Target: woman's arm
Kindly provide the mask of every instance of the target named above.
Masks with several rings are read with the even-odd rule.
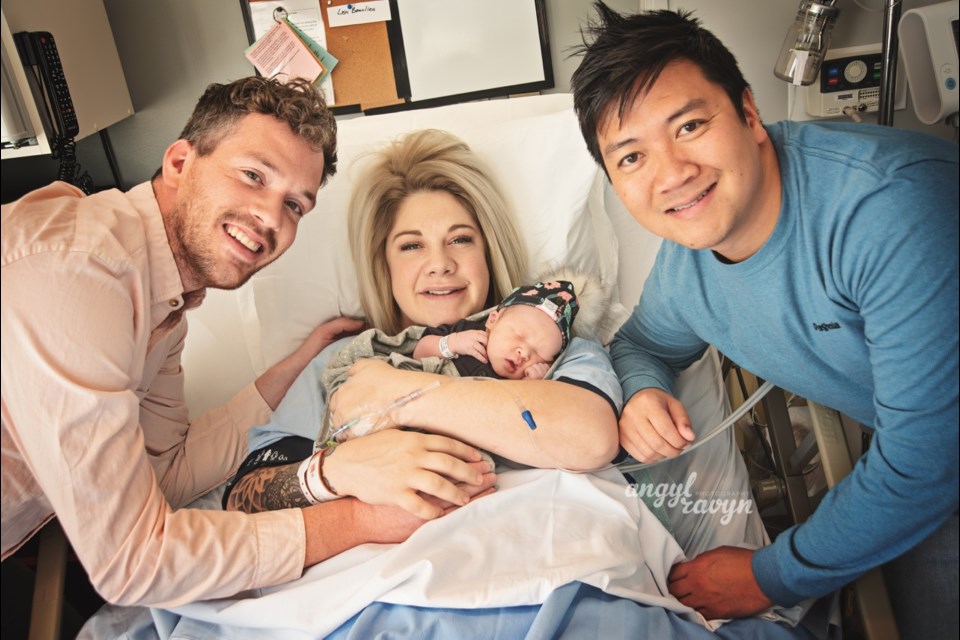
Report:
[[[335,467],[343,460],[359,479],[354,484],[349,481],[334,485],[342,495],[352,495],[368,502],[397,505],[401,504],[424,517],[435,517],[436,513],[417,492],[455,502],[462,501],[469,486],[457,488],[455,483],[478,482],[477,469],[470,470],[469,464],[480,459],[480,454],[472,447],[438,436],[425,441],[423,434],[397,434],[340,445],[335,454],[328,454],[325,470],[335,458]],[[254,512],[304,506],[309,504],[301,489],[297,475],[300,463],[311,455],[315,436],[326,406],[326,393],[317,394],[321,372],[329,363],[330,356],[343,347],[342,341],[333,345],[313,361],[296,380],[268,425],[254,430],[253,451],[241,465],[236,475],[228,484],[223,508]],[[391,464],[395,467],[392,478],[387,475]]]
[[[258,468],[248,473],[236,482],[226,499],[224,506],[227,510],[236,510],[251,513],[297,507],[306,507],[311,505],[302,492],[297,475],[300,462],[279,466]]]
[[[387,430],[341,444],[327,454],[324,463],[324,476],[342,497],[355,497],[371,505],[396,505],[423,519],[437,518],[443,511],[438,502],[460,505],[466,504],[474,494],[489,487],[493,469],[473,447],[443,436]],[[302,492],[298,475],[300,461],[289,464],[258,468],[245,475],[230,489],[224,508],[251,513],[293,507],[307,507],[311,504]]]
[[[394,410],[386,417],[391,426],[401,425],[421,428],[431,432],[448,436],[527,465],[583,471],[602,467],[611,461],[617,452],[617,416],[612,401],[619,404],[619,395],[613,400],[598,392],[593,384],[582,385],[554,380],[526,380],[522,381],[459,379],[418,372],[397,370],[381,362],[366,360],[357,363],[351,371],[351,378],[335,394],[330,405],[336,425],[353,418],[349,409],[363,404],[385,406],[438,380],[439,385],[416,400]],[[532,428],[522,415],[523,410],[529,411],[536,428]]]
[[[614,458],[618,450],[617,415],[606,399],[594,392],[565,382],[549,380],[484,380],[447,378],[448,383],[400,410],[401,424],[414,425],[432,432],[456,438],[520,463],[543,468],[556,468],[574,471],[587,471],[603,467]],[[521,413],[528,410],[537,428],[532,428]]]

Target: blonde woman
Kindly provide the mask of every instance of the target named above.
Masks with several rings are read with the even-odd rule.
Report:
[[[455,201],[477,224],[488,273],[477,285],[487,292],[480,308],[487,308],[496,304],[511,292],[525,270],[525,254],[516,225],[506,203],[480,159],[466,144],[447,132],[429,129],[411,134],[395,142],[374,156],[359,184],[370,186],[356,191],[351,200],[349,227],[350,241],[363,309],[370,324],[388,333],[397,333],[409,323],[394,292],[387,254],[388,235],[396,220],[398,210],[410,197],[449,205]],[[462,305],[476,312],[475,301],[471,298]],[[487,238],[497,240],[484,243]]]
[[[392,425],[416,426],[429,434],[389,429],[339,445],[309,469],[312,447],[327,401],[317,393],[320,372],[345,341],[333,344],[300,377],[266,429],[275,433],[251,454],[228,489],[223,502],[229,508],[257,511],[323,502],[323,506],[341,509],[348,503],[361,514],[354,530],[337,532],[358,543],[406,538],[417,526],[489,489],[494,477],[475,446],[527,465],[585,470],[605,466],[617,452],[616,418],[621,394],[607,356],[597,344],[574,340],[551,380],[524,381],[522,386],[502,388],[425,373],[395,370],[383,362],[364,360],[356,364],[350,380],[338,390],[330,407],[337,425],[351,418],[363,406],[386,406],[400,397],[430,385],[433,390],[388,416]],[[445,131],[425,130],[409,134],[368,158],[350,206],[350,239],[365,313],[372,326],[395,333],[409,326],[448,324],[494,305],[520,281],[524,260],[518,231],[496,185],[478,157],[459,139]],[[537,443],[522,431],[517,400],[537,418]]]

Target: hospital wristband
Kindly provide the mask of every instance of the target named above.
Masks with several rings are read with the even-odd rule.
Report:
[[[450,350],[448,343],[448,335],[445,335],[440,338],[439,343],[439,350],[442,356],[447,359],[456,359],[458,355]]]
[[[303,495],[312,504],[317,504],[334,500],[341,497],[332,487],[323,475],[323,463],[325,456],[335,447],[325,446],[301,463],[297,473]]]

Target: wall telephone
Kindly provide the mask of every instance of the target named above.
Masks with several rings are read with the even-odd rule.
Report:
[[[73,184],[88,194],[93,190],[92,178],[86,172],[82,173],[76,157],[76,137],[80,131],[77,116],[69,90],[55,41],[51,33],[40,31],[36,32],[18,32],[13,35],[22,62],[27,69],[33,68],[33,74],[27,73],[33,89],[44,105],[47,118],[54,131],[50,138],[52,157],[60,160],[57,179]]]
[[[54,38],[49,32],[20,32],[13,35],[23,64],[28,67],[35,67],[36,71],[35,78],[39,84],[47,110],[47,114],[58,135],[65,140],[75,138],[79,132],[79,125]]]

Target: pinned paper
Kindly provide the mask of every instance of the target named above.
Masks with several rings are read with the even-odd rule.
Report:
[[[327,47],[325,38],[324,27],[319,4],[317,0],[256,0],[249,3],[250,14],[255,40],[260,38],[278,21],[283,17],[287,18],[289,22],[322,46]]]
[[[327,13],[328,24],[330,28],[345,26],[371,23],[375,22],[388,21],[392,19],[388,0],[372,0],[364,2],[360,2],[327,6]]]
[[[275,77],[282,82],[294,78],[303,78],[312,84],[318,82],[327,70],[313,51],[298,35],[291,25],[286,19],[282,19],[245,51],[245,57],[253,64],[260,74],[266,77]]]
[[[313,53],[324,67],[324,71],[314,84],[322,84],[340,61],[320,45],[290,20],[286,19],[287,22],[296,34]],[[332,96],[330,96],[328,102],[333,103]]]
[[[325,82],[339,60],[326,50],[327,43],[324,25],[318,0],[257,0],[249,4],[254,40],[258,40],[284,18],[298,36],[317,57],[325,70],[314,84],[322,91],[328,105],[336,103],[332,81]]]

